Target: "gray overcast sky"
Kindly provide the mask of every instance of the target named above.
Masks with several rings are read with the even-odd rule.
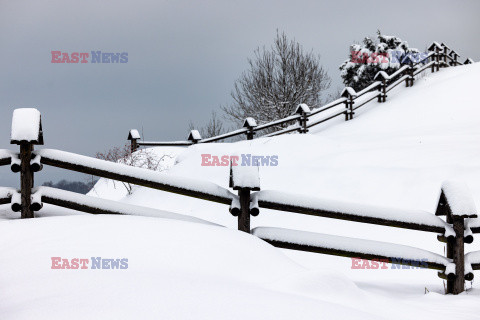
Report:
[[[277,28],[298,41],[308,50],[321,54],[323,63],[333,80],[332,88],[342,86],[337,67],[347,56],[349,45],[375,33],[378,28],[385,34],[399,36],[422,51],[433,40],[445,42],[464,56],[480,61],[480,1],[280,1],[130,1],[0,0],[0,148],[17,148],[9,145],[11,114],[15,107],[37,106],[42,113],[46,146],[88,155],[125,143],[129,128],[143,129],[146,138],[150,140],[186,139],[189,119],[200,125],[208,120],[211,111],[230,101],[229,94],[235,80],[247,66],[247,59],[256,47],[271,44]],[[69,52],[89,52],[97,49],[106,52],[128,52],[128,64],[51,64],[51,50]],[[36,182],[78,177],[59,170],[49,169],[36,176]],[[3,167],[0,171],[0,185],[15,185],[19,177]]]

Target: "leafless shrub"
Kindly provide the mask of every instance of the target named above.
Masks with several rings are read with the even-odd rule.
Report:
[[[121,147],[115,147],[103,153],[101,152],[96,153],[96,158],[117,163],[121,163],[127,165],[135,167],[143,168],[155,171],[162,171],[166,169],[164,161],[168,158],[173,158],[169,155],[157,156],[152,150],[146,149],[140,149],[132,153],[130,144],[127,144]],[[130,183],[122,182],[123,185],[126,189],[128,194],[132,194],[133,187]],[[113,182],[115,188],[115,180]]]

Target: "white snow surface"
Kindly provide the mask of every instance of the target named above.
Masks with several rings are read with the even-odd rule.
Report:
[[[260,188],[260,184],[259,167],[255,165],[248,166],[244,166],[239,163],[231,166],[232,170],[232,175],[233,187],[248,188]],[[239,159],[241,157],[237,155]]]
[[[133,216],[93,216],[47,205],[37,214],[41,218],[18,221],[19,213],[12,213],[7,205],[0,206],[0,314],[6,319],[112,318],[213,319],[378,319],[477,319],[480,312],[478,282],[466,283],[467,292],[457,296],[444,296],[444,284],[435,271],[421,269],[351,270],[351,260],[346,258],[273,248],[256,237],[237,231],[237,219],[228,213],[228,206],[137,186],[129,196],[121,184],[102,178],[89,194],[93,196],[195,217],[228,226],[224,228],[170,219]],[[299,194],[311,198],[373,206],[434,213],[443,180],[462,180],[469,186],[475,203],[480,202],[480,111],[476,94],[480,72],[480,63],[444,69],[430,76],[418,75],[413,87],[398,86],[389,93],[386,103],[371,102],[357,110],[353,120],[345,122],[342,116],[310,129],[309,134],[296,134],[231,143],[198,144],[185,148],[175,148],[176,161],[167,172],[158,173],[160,180],[171,176],[208,181],[224,190],[228,187],[229,166],[201,166],[201,154],[229,155],[247,150],[252,154],[278,156],[278,166],[259,167],[263,190]],[[444,256],[444,244],[437,241],[435,234],[261,209],[259,217],[252,217],[252,227],[283,228],[406,245]],[[128,270],[50,270],[51,256],[129,258]],[[345,108],[341,105],[313,116],[309,124]],[[480,251],[480,240],[465,246],[465,252]],[[173,147],[160,147],[150,149],[160,155],[173,152]],[[478,223],[479,219],[468,219],[472,226]]]
[[[34,108],[18,108],[13,111],[11,133],[11,140],[18,141],[36,141],[39,137],[41,116],[40,112]]]
[[[469,216],[476,215],[477,213],[476,207],[470,190],[466,184],[461,181],[449,180],[442,183],[442,189],[448,202],[450,208],[452,212],[452,215],[458,216],[462,216],[464,215]]]
[[[131,129],[130,131],[130,135],[132,139],[140,139],[141,137],[137,129]]]

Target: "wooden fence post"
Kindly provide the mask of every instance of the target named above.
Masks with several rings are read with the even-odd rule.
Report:
[[[450,62],[450,66],[457,66],[458,62],[457,60],[458,58],[458,54],[453,50],[451,50],[449,54],[449,56],[454,60]]]
[[[136,151],[138,148],[138,141],[140,138],[140,136],[138,130],[134,129],[131,129],[129,132],[128,138],[127,139],[131,141],[131,151],[132,153]]]
[[[453,226],[455,233],[455,237],[453,246],[452,250],[453,255],[452,259],[455,264],[456,275],[454,280],[447,283],[447,289],[450,292],[454,294],[458,294],[464,291],[465,275],[465,266],[464,243],[464,217],[453,217]],[[451,288],[448,288],[449,284]]]
[[[254,163],[245,166],[238,164],[234,165],[231,161],[230,168],[230,173],[229,186],[238,192],[240,208],[235,208],[235,211],[230,210],[233,215],[238,215],[238,230],[250,233],[250,215],[258,215],[258,207],[254,208],[254,212],[252,212],[253,206],[251,206],[251,191],[260,191],[260,186],[259,169],[258,164]]]
[[[32,108],[21,108],[14,110],[12,119],[11,144],[18,144],[20,147],[20,153],[19,157],[20,161],[20,170],[21,218],[33,218],[34,214],[31,205],[31,201],[32,189],[34,185],[34,178],[33,171],[31,166],[33,146],[36,144],[39,145],[43,145],[43,135],[40,112],[36,109]]]
[[[442,187],[437,209],[435,214],[438,216],[446,216],[446,222],[453,226],[454,236],[444,237],[439,237],[439,240],[446,243],[446,252],[447,258],[451,259],[455,265],[455,277],[444,277],[447,281],[447,293],[458,294],[466,290],[464,285],[466,276],[471,279],[473,274],[465,275],[465,258],[464,247],[465,239],[464,232],[465,234],[464,218],[477,218],[476,209],[469,206],[469,203],[474,203],[468,192],[468,188],[457,182],[445,182]],[[461,208],[462,212],[455,212],[451,208]]]
[[[243,127],[248,129],[248,131],[246,133],[247,140],[253,140],[255,133],[253,129],[257,126],[257,124],[254,118],[249,117],[247,118],[246,118],[244,122]]]
[[[411,61],[409,64],[409,68],[407,70],[408,78],[406,80],[406,87],[412,87],[414,83],[414,71],[413,64]]]
[[[250,215],[249,211],[250,203],[250,188],[239,188],[238,191],[238,195],[240,199],[240,204],[241,208],[240,213],[238,217],[238,230],[250,233]]]
[[[436,48],[436,52],[435,56],[436,60],[436,72],[438,72],[440,68],[440,49],[438,48]]]
[[[386,73],[387,72],[380,71],[375,75],[374,80],[379,81],[381,81],[381,83],[378,88],[378,89],[380,93],[378,96],[377,101],[380,103],[385,102],[387,97],[386,92],[388,76]]]
[[[308,131],[307,125],[308,119],[309,121],[308,116],[311,112],[310,108],[305,104],[299,104],[296,109],[295,114],[299,114],[300,118],[298,120],[300,129],[299,127],[298,132],[302,134],[309,132]]]
[[[429,62],[436,61],[436,53],[435,53],[431,56],[430,60],[432,60]],[[435,71],[435,64],[432,64],[431,69],[431,73],[434,73]]]
[[[450,50],[450,49],[447,45],[442,42],[441,45],[442,49],[443,64],[444,67],[448,67],[448,61],[447,63],[448,54],[448,50]]]
[[[20,144],[20,152],[21,168],[20,172],[21,204],[21,218],[34,218],[33,210],[31,210],[31,200],[32,190],[34,183],[34,179],[33,172],[30,167],[30,162],[32,158],[33,144],[28,142],[24,142]]]

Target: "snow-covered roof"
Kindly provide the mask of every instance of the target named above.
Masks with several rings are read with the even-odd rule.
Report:
[[[243,127],[256,127],[257,125],[257,124],[254,118],[251,117],[247,117],[244,122]]]
[[[299,114],[304,113],[310,113],[311,111],[307,104],[306,104],[303,103],[298,105],[295,113]]]
[[[200,134],[198,130],[191,130],[187,139],[187,140],[192,141],[198,141],[202,139]]]
[[[140,139],[141,138],[139,133],[137,129],[132,129],[129,131],[128,140]]]
[[[41,122],[41,114],[37,109],[33,108],[20,108],[14,110],[12,119],[11,136],[11,144],[18,144],[23,141],[24,142],[29,142],[35,144],[43,144],[43,136]]]
[[[474,60],[470,58],[467,58],[464,63],[465,64],[470,64],[474,63]]]

